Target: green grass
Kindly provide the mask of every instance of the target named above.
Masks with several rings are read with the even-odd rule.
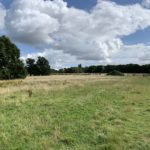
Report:
[[[0,94],[0,150],[150,150],[150,77],[116,77],[114,81],[113,79],[107,80],[99,80],[95,82],[84,82],[82,86],[77,84],[70,84],[68,87],[54,90],[45,90],[41,89],[33,90],[33,94],[31,98],[28,97],[27,93],[23,90],[8,94]]]

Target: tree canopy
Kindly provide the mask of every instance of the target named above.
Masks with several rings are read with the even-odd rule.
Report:
[[[150,74],[150,64],[141,65],[135,64],[126,64],[124,65],[111,65],[101,66],[103,65],[94,66],[82,67],[82,65],[78,65],[78,67],[73,67],[61,69],[57,72],[61,73],[109,73],[113,72],[111,73],[118,71],[124,73],[145,73]]]
[[[27,70],[30,75],[49,75],[51,70],[50,67],[49,63],[47,59],[43,57],[38,57],[37,61],[33,60],[35,59],[29,58],[26,60],[26,64]]]
[[[27,74],[25,67],[23,63],[20,59],[20,51],[15,44],[11,42],[9,38],[5,36],[1,36],[0,39],[0,79],[10,79],[25,78]]]

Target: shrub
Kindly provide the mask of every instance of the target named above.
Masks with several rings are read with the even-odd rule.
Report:
[[[116,70],[114,70],[108,73],[107,74],[107,75],[118,76],[123,76],[125,75],[121,72]]]

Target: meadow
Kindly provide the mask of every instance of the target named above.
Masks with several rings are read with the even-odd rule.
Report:
[[[53,76],[41,77],[29,77],[24,80],[20,80],[0,81],[0,150],[150,150],[150,77],[136,76],[128,76],[118,77],[94,75],[51,75]]]

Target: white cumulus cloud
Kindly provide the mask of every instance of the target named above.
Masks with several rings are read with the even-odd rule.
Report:
[[[142,3],[142,5],[146,8],[150,8],[150,0],[143,0]]]
[[[128,45],[124,45],[123,49],[121,49],[123,50],[119,52],[121,53],[117,53],[112,56],[112,62],[110,63],[117,64],[125,64],[130,63],[143,64],[150,63],[150,45],[148,44],[138,43],[140,44]]]
[[[123,6],[110,1],[98,0],[96,6],[92,8],[89,12],[75,8],[71,7],[67,7],[67,3],[62,0],[45,1],[43,0],[14,0],[10,8],[8,9],[5,22],[7,31],[9,35],[14,40],[18,42],[29,44],[37,48],[42,49],[50,49],[50,56],[55,55],[59,56],[55,61],[59,60],[60,56],[66,56],[66,55],[77,60],[94,61],[102,61],[104,60],[109,61],[114,53],[119,51],[124,48],[124,44],[121,38],[136,32],[138,30],[142,30],[150,26],[150,10],[145,8],[139,4],[129,5]]]
[[[103,65],[107,64],[108,62],[106,63],[106,60],[78,60],[76,57],[69,54],[63,53],[63,51],[51,49],[46,49],[40,52],[31,53],[25,56],[21,57],[24,61],[28,58],[32,58],[37,59],[38,56],[42,56],[49,60],[49,62],[52,68],[58,69],[68,67],[77,66],[78,64],[82,64],[83,66],[87,66],[101,64],[105,64]]]

